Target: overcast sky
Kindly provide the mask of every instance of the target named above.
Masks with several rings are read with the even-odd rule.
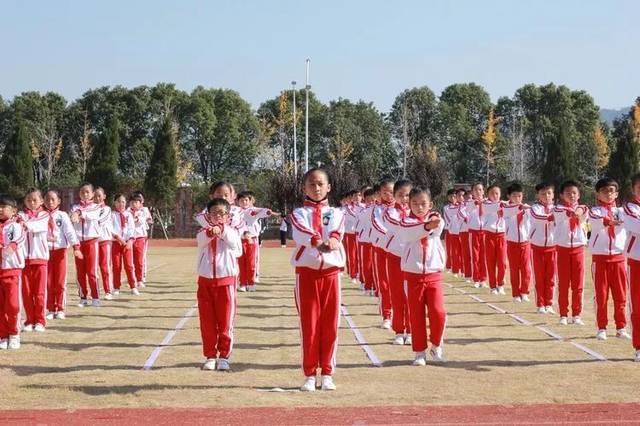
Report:
[[[438,94],[449,84],[472,81],[484,86],[494,100],[501,96],[510,96],[525,83],[554,83],[588,91],[602,108],[617,108],[630,105],[640,93],[640,56],[639,31],[640,1],[609,0],[401,1],[378,0],[258,1],[135,0],[81,1],[37,1],[5,0],[0,7],[0,38],[3,44],[0,65],[0,95],[7,100],[25,90],[56,91],[71,100],[90,88],[119,84],[130,87],[170,81],[187,91],[198,85],[235,89],[256,108],[262,101],[275,96],[295,79],[303,86],[305,57],[311,59],[311,87],[324,102],[340,97],[373,102],[381,111],[387,112],[397,94],[406,88],[427,85]]]

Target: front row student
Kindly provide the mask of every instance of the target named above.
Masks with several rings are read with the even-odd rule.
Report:
[[[627,257],[629,286],[630,314],[630,318],[632,334],[632,343],[635,350],[635,361],[640,363],[640,174],[637,174],[632,177],[632,195],[630,200],[623,205],[624,211],[624,226],[627,232],[627,244],[625,252]]]
[[[207,205],[208,225],[200,229],[197,235],[198,251],[198,286],[197,295],[201,334],[203,345],[203,352],[206,360],[203,366],[203,370],[229,370],[230,366],[229,361],[233,345],[233,325],[236,309],[236,291],[235,286],[238,269],[236,259],[241,253],[241,243],[238,233],[230,227],[229,222],[230,205],[226,200],[219,198],[213,198]]]

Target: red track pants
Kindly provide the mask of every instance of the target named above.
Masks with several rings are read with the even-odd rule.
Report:
[[[556,251],[556,247],[541,247],[532,245],[532,256],[535,281],[536,299],[536,303],[537,307],[552,306],[553,302],[555,270],[556,262],[555,263]]]
[[[487,281],[486,255],[484,242],[485,238],[485,232],[477,230],[470,230],[469,236],[469,240],[471,260],[472,276],[474,282],[483,282]]]
[[[25,314],[25,324],[33,325],[38,324],[46,325],[45,313],[47,294],[46,296],[47,282],[47,264],[33,263],[26,265],[23,271],[22,290],[22,297]]]
[[[203,353],[206,358],[220,358],[229,359],[233,346],[233,326],[236,310],[236,290],[234,284],[235,278],[208,279],[200,277],[198,281],[198,289],[197,293],[200,328],[203,345]]]
[[[112,293],[113,289],[112,266],[112,249],[113,241],[99,241],[99,265],[102,283],[105,294]]]
[[[387,254],[383,248],[375,247],[374,252],[376,269],[377,285],[380,301],[380,313],[384,319],[391,319],[392,307],[390,290],[389,285],[389,280],[387,272]]]
[[[355,234],[351,233],[344,233],[344,239],[347,258],[347,270],[350,278],[355,279],[358,275],[358,251],[357,242]]]
[[[238,258],[239,268],[239,284],[242,286],[251,285],[255,285],[256,267],[257,238],[252,238],[250,239],[242,239],[242,247],[243,251],[242,256]]]
[[[569,293],[571,290],[571,309],[573,317],[580,316],[583,308],[584,272],[584,247],[568,248],[557,246],[558,296],[559,313],[561,317],[567,317],[569,312]]]
[[[632,332],[633,346],[636,350],[640,350],[640,261],[631,259],[628,259],[628,266],[630,308],[630,317]]]
[[[300,319],[302,355],[302,367],[305,376],[314,376],[319,367],[322,375],[333,375],[336,363],[337,340],[340,312],[340,295],[339,270],[335,269],[322,272],[305,268],[297,268],[296,273],[295,299]]]
[[[146,276],[146,257],[147,237],[139,237],[134,240],[133,249],[134,269],[137,282],[145,282]]]
[[[65,308],[66,304],[67,256],[67,248],[50,250],[50,255],[47,267],[48,278],[47,283],[47,310],[50,312],[63,312]]]
[[[491,288],[496,288],[498,285],[503,286],[505,282],[505,275],[507,266],[506,255],[506,241],[504,233],[485,232],[485,247],[487,271],[489,282]]]
[[[112,254],[113,281],[114,289],[120,290],[122,281],[121,276],[123,263],[129,286],[131,289],[136,288],[136,280],[134,272],[133,252],[133,248],[127,250],[127,245],[123,246],[117,241],[113,241],[111,254]]]
[[[460,239],[462,267],[465,278],[472,279],[471,251],[470,246],[470,232],[461,232],[459,235]]]
[[[392,328],[396,334],[410,334],[411,330],[409,312],[409,307],[405,290],[403,273],[401,269],[401,258],[387,252],[387,268],[392,307]]]
[[[442,273],[419,274],[405,273],[405,277],[407,289],[412,335],[412,348],[414,352],[421,352],[427,349],[427,329],[426,318],[428,315],[429,321],[429,341],[435,346],[441,346],[443,338],[446,322],[446,312],[444,306],[444,299],[442,287]]]
[[[597,325],[598,329],[606,329],[608,322],[608,318],[607,305],[610,291],[613,299],[614,319],[617,330],[626,327],[626,318],[625,314],[626,302],[626,276],[625,263],[623,259],[616,258],[610,260],[603,257],[599,258],[593,257],[592,268],[592,277],[594,285],[594,295]]]
[[[529,294],[531,275],[531,246],[529,242],[520,243],[507,241],[507,251],[509,266],[510,280],[513,297],[518,297]]]
[[[75,262],[79,287],[79,294],[81,299],[86,299],[88,296],[90,286],[91,296],[94,299],[99,299],[99,291],[97,283],[98,263],[98,239],[91,239],[93,240],[82,241],[80,245],[80,249],[83,255],[83,259],[75,258]]]
[[[453,234],[447,233],[447,242],[448,246],[447,253],[447,262],[451,261],[450,262],[450,266],[451,272],[455,274],[463,272],[463,265],[462,252],[461,239],[459,234]]]
[[[0,338],[5,339],[11,336],[18,335],[20,328],[20,288],[21,274],[4,275],[0,275]]]
[[[364,283],[365,289],[370,290],[375,288],[374,282],[373,265],[373,247],[371,243],[361,243],[359,244],[361,255],[361,275],[360,280]]]

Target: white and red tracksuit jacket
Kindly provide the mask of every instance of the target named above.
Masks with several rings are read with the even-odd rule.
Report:
[[[71,246],[75,249],[79,249],[80,248],[78,237],[67,213],[57,209],[44,211],[49,215],[48,222],[49,223],[48,244],[50,250],[65,249]]]
[[[242,209],[241,214],[242,219],[245,223],[245,227],[242,233],[248,232],[251,238],[257,238],[260,234],[262,226],[259,219],[266,218],[272,215],[272,210],[265,208],[250,207],[252,208]]]
[[[582,225],[586,220],[586,214],[581,217],[576,216],[575,211],[579,208],[583,208],[586,213],[588,208],[582,205],[568,206],[560,204],[555,207],[553,212],[554,218],[554,241],[557,246],[565,248],[573,248],[587,246],[587,237]]]
[[[372,225],[371,222],[371,212],[375,205],[375,203],[362,207],[357,216],[358,220],[356,228],[356,233],[359,243],[372,244],[371,235],[372,231],[371,230]]]
[[[98,238],[100,237],[100,225],[99,221],[101,217],[101,207],[97,204],[93,202],[86,203],[82,203],[74,205],[71,210],[72,214],[77,212],[80,216],[80,222],[74,224],[74,228],[79,241],[82,242]]]
[[[135,227],[134,223],[134,219],[131,213],[127,210],[120,211],[112,210],[111,213],[111,233],[112,231],[111,239],[116,240],[116,236],[126,242],[130,240],[134,239]]]
[[[468,200],[470,201],[465,202],[464,209],[463,217],[466,216],[466,220],[468,225],[469,230],[478,231],[482,231],[485,229],[484,218],[484,206],[482,201]]]
[[[25,252],[26,234],[21,223],[19,223],[16,217],[12,218],[0,223],[0,276],[19,276],[22,270],[25,266]],[[5,248],[10,248],[14,251],[10,256]]]
[[[359,209],[355,204],[351,203],[344,206],[345,224],[345,233],[350,234],[356,234],[356,227],[358,220],[357,213]]]
[[[371,231],[371,236],[372,244],[376,247],[385,249],[387,239],[387,229],[384,222],[384,217],[386,210],[396,204],[392,202],[390,203],[380,203],[375,205],[371,212],[371,222],[372,226]]]
[[[425,223],[434,217],[440,217],[439,213],[435,212],[430,212],[422,219],[411,215],[403,220],[397,230],[397,235],[405,242],[405,246],[401,261],[401,268],[403,272],[418,274],[426,274],[444,271],[446,258],[445,250],[442,244],[440,237],[444,228],[444,222],[442,219],[438,228],[428,231],[425,227]]]
[[[625,250],[626,257],[636,261],[640,261],[640,200],[634,200],[623,204],[624,220],[624,224],[623,225],[627,232],[627,240]]]
[[[103,204],[99,204],[101,209],[100,211],[99,224],[99,230],[100,234],[99,238],[99,242],[112,241],[113,237],[112,220],[111,212],[112,212],[111,208]]]
[[[306,200],[303,207],[295,209],[290,216],[293,227],[292,235],[298,249],[293,253],[291,261],[292,265],[297,268],[306,268],[319,271],[336,268],[342,269],[345,265],[346,258],[343,246],[336,250],[326,253],[318,251],[317,246],[332,237],[342,242],[344,231],[344,216],[340,209],[329,206],[326,200],[318,202]]]
[[[243,233],[246,226],[246,224],[243,218],[242,209],[239,207],[232,204],[229,213],[229,219],[228,223],[230,227],[236,231],[239,235]],[[207,209],[206,208],[196,215],[194,219],[200,227],[206,228],[211,226],[211,223],[209,222]]]
[[[530,229],[529,238],[533,246],[546,248],[551,247],[555,247],[554,234],[554,218],[553,213],[554,207],[553,203],[547,206],[537,203],[531,206],[527,211],[526,217],[530,224]]]
[[[216,279],[229,278],[229,284],[233,284],[238,271],[237,258],[242,254],[242,248],[239,233],[227,224],[223,225],[217,225],[223,230],[219,237],[213,237],[210,233],[211,226],[199,230],[197,236],[197,242],[199,251],[197,268],[198,276],[207,279]],[[219,285],[224,285],[224,282],[220,282]]]
[[[618,258],[623,256],[627,239],[627,231],[623,225],[613,226],[610,221],[615,218],[624,219],[624,213],[623,208],[618,207],[614,204],[606,205],[599,203],[599,205],[591,208],[589,212],[589,221],[591,224],[591,236],[589,242],[589,246],[594,260],[601,259],[605,260]]]
[[[522,243],[529,242],[529,236],[531,232],[531,222],[527,213],[529,207],[526,207],[522,204],[505,204],[503,207],[503,213],[505,221],[505,234],[507,242]]]
[[[489,200],[485,200],[483,203],[483,227],[486,232],[497,234],[504,233],[506,228],[506,224],[504,218],[504,213],[503,209],[506,204],[502,201],[493,202]]]
[[[409,216],[410,212],[409,209],[398,204],[394,205],[396,206],[386,209],[384,217],[384,222],[387,229],[387,240],[384,249],[389,253],[398,257],[400,257],[404,254],[405,243],[398,234],[398,228],[401,224],[402,220]]]
[[[449,203],[443,207],[443,216],[445,223],[444,228],[449,234],[456,235],[460,233],[461,222],[462,220],[459,214],[460,209],[460,205],[456,203]]]
[[[144,207],[139,209],[135,209],[130,207],[127,210],[132,216],[134,220],[134,229],[133,238],[147,238],[148,236],[149,225],[150,215],[148,208]]]
[[[41,208],[35,211],[26,209],[18,213],[22,224],[27,232],[26,239],[26,264],[46,264],[49,259],[49,247],[47,239],[49,231],[49,215]]]

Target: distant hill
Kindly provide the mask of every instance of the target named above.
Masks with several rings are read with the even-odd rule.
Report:
[[[629,112],[631,107],[626,107],[619,109],[600,109],[600,119],[612,126],[614,120]]]

